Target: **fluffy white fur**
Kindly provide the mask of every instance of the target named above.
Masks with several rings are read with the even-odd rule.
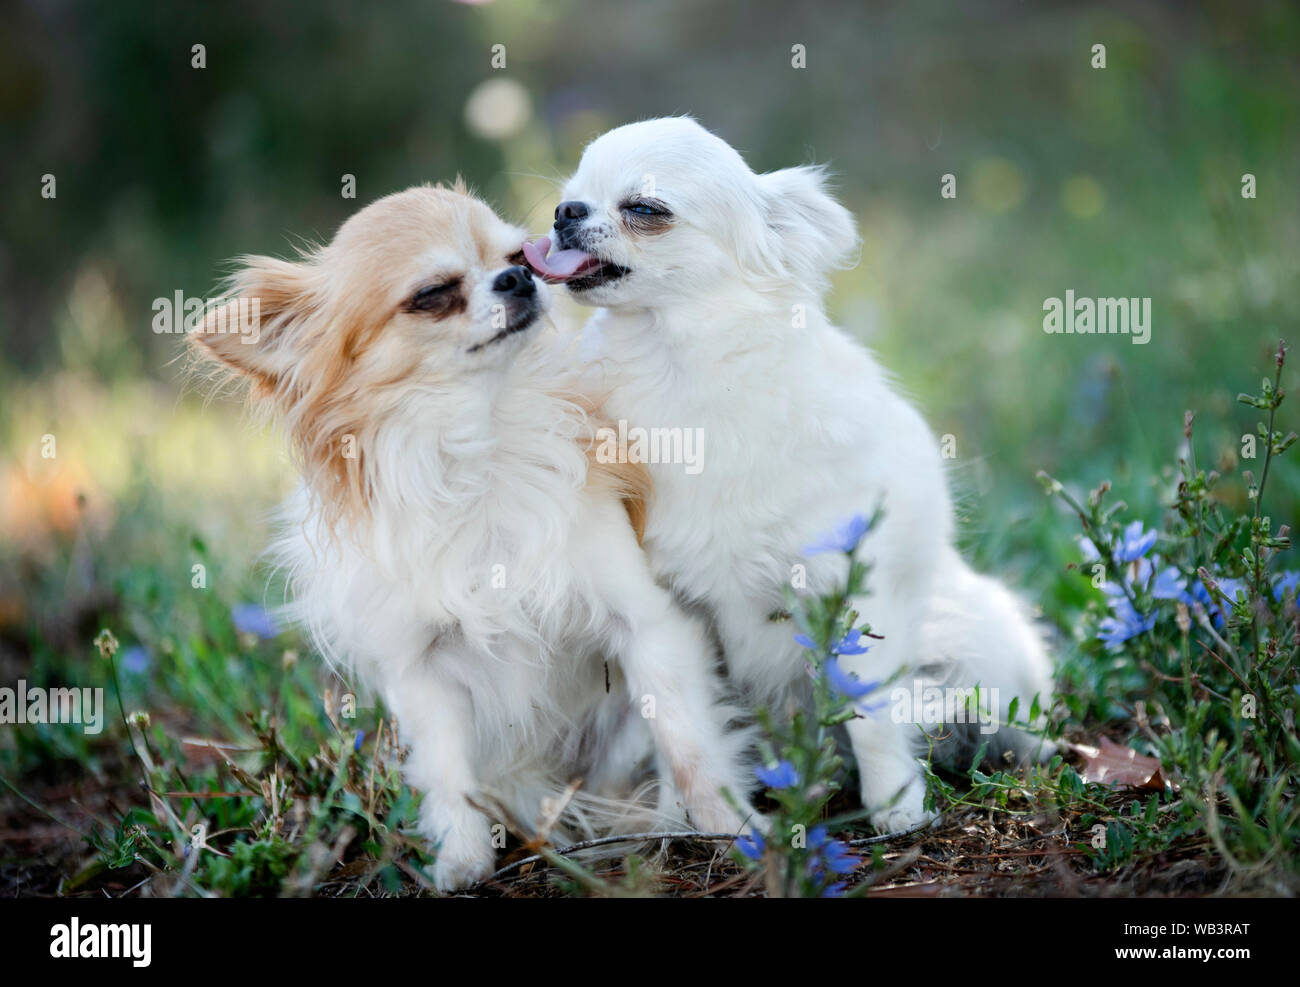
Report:
[[[382,694],[412,748],[405,776],[422,795],[423,834],[438,845],[435,876],[440,888],[457,888],[488,876],[494,865],[489,819],[468,802],[499,800],[517,820],[536,825],[542,802],[570,778],[586,776],[588,791],[615,798],[624,796],[635,757],[620,761],[611,746],[626,730],[642,736],[648,723],[667,752],[667,776],[689,779],[690,821],[704,830],[734,831],[739,821],[720,796],[722,786],[743,795],[710,677],[713,654],[700,626],[682,614],[652,578],[617,495],[585,489],[586,460],[573,435],[582,422],[578,408],[548,392],[555,379],[521,364],[514,373],[500,373],[485,392],[469,383],[461,393],[413,396],[400,417],[385,429],[376,471],[384,477],[364,544],[332,539],[320,528],[309,492],[300,492],[285,509],[277,556],[294,574],[295,613],[325,653],[347,658]],[[604,655],[612,655],[612,692],[606,695]],[[652,720],[642,716],[646,701],[656,704]]]
[[[494,865],[493,820],[470,803],[499,804],[528,826],[538,822],[542,801],[575,776],[585,776],[588,790],[623,796],[636,759],[653,740],[666,781],[665,810],[679,800],[696,827],[735,832],[741,821],[720,790],[744,794],[736,738],[726,735],[712,646],[699,622],[685,615],[652,577],[616,485],[588,468],[589,416],[558,373],[527,311],[509,311],[520,332],[484,347],[500,330],[501,294],[492,287],[524,236],[459,191],[423,188],[382,199],[347,222],[332,244],[295,265],[253,257],[237,277],[236,291],[263,297],[263,336],[253,347],[215,337],[198,339],[215,356],[258,381],[260,393],[289,424],[297,445],[309,445],[313,414],[350,414],[363,455],[362,500],[330,513],[329,469],[305,469],[305,483],[284,508],[275,554],[292,576],[292,615],[308,628],[323,654],[347,663],[383,696],[411,750],[405,769],[411,786],[423,793],[420,827],[437,848],[435,879],[441,889],[462,887],[490,875]],[[430,284],[452,278],[465,303],[441,314],[410,310],[408,300]],[[312,359],[351,361],[309,411]],[[380,315],[377,330],[352,334],[348,322],[358,310]],[[546,288],[539,284],[535,300],[520,302],[544,311]]]
[[[770,621],[797,564],[806,564],[812,591],[842,577],[843,559],[829,554],[804,558],[803,547],[853,514],[883,509],[883,519],[861,548],[872,564],[869,595],[854,603],[881,639],[867,655],[845,658],[844,665],[865,680],[886,679],[903,669],[904,684],[926,668],[950,683],[999,689],[1003,707],[1016,695],[1025,711],[1036,694],[1047,704],[1051,684],[1049,661],[1021,606],[1002,585],[972,572],[953,548],[953,523],[945,477],[935,439],[919,413],[897,391],[868,351],[827,320],[822,302],[827,272],[853,258],[858,240],[852,216],[827,194],[820,169],[807,167],[756,175],[730,146],[689,119],[671,117],[619,127],[590,143],[562,195],[587,215],[556,223],[556,240],[625,270],[621,277],[569,280],[574,298],[599,309],[585,327],[583,344],[593,389],[605,395],[608,415],[642,427],[701,427],[705,437],[703,471],[693,476],[676,464],[652,465],[655,487],[645,541],[655,570],[682,597],[705,605],[717,624],[730,674],[755,703],[778,705],[802,693],[805,664],[789,624]],[[893,830],[925,821],[923,778],[916,759],[923,736],[915,724],[896,724],[887,713],[853,719],[847,729],[859,770],[863,801],[878,828]],[[1004,728],[1001,745],[1026,752],[1033,740]],[[646,221],[634,212],[637,202],[672,213]]]

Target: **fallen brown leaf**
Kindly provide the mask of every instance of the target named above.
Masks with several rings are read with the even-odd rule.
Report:
[[[1162,773],[1162,767],[1160,759],[1142,755],[1132,748],[1115,743],[1104,736],[1100,736],[1098,748],[1082,744],[1071,744],[1072,749],[1085,759],[1081,777],[1086,782],[1148,790],[1163,790],[1169,786]]]

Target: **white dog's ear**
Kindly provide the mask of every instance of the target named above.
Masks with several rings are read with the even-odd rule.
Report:
[[[853,215],[829,194],[824,169],[815,165],[785,169],[757,176],[768,234],[768,258],[777,257],[786,276],[800,283],[816,283],[823,280],[830,270],[856,263],[859,241]]]
[[[240,257],[240,267],[229,281],[222,301],[206,310],[201,329],[191,336],[191,344],[199,353],[224,365],[241,376],[247,377],[266,388],[273,388],[279,377],[294,363],[290,342],[298,323],[313,310],[313,265],[307,262],[296,263],[263,256]]]

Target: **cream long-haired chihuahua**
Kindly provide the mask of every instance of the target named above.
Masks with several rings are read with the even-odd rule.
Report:
[[[302,463],[303,483],[284,508],[275,554],[291,575],[292,612],[327,658],[344,661],[383,696],[411,749],[405,774],[422,796],[421,832],[437,846],[435,880],[445,890],[488,877],[495,859],[492,820],[475,806],[494,799],[526,824],[536,824],[542,801],[575,775],[585,775],[588,789],[623,785],[642,746],[653,744],[661,775],[661,809],[681,805],[697,828],[736,832],[742,821],[722,790],[743,798],[745,782],[707,635],[654,581],[634,528],[641,492],[627,470],[598,463],[590,452],[594,419],[538,340],[548,292],[521,262],[522,233],[458,186],[414,188],[376,201],[344,223],[331,243],[294,261],[244,257],[223,308],[214,309],[196,340],[202,351],[251,381],[252,396],[282,422]],[[233,311],[240,301],[258,300],[260,319],[252,332]]]
[[[998,691],[1003,714],[1014,696],[1026,710],[1036,694],[1047,704],[1052,679],[1044,647],[1017,600],[1001,584],[973,572],[954,550],[952,513],[938,445],[919,413],[898,393],[868,351],[827,320],[823,303],[827,273],[856,253],[857,235],[852,215],[827,194],[821,170],[805,166],[756,175],[733,148],[688,118],[667,118],[622,126],[592,141],[563,191],[551,238],[527,246],[529,263],[550,281],[563,282],[577,302],[600,308],[584,329],[585,358],[609,416],[642,428],[699,428],[705,441],[702,469],[652,463],[655,492],[644,541],[655,569],[684,598],[704,604],[716,622],[730,674],[758,704],[782,705],[806,689],[805,663],[789,622],[773,622],[796,564],[807,565],[807,586],[814,592],[843,577],[843,559],[828,554],[804,558],[804,547],[850,516],[882,509],[882,521],[862,543],[861,554],[873,564],[868,596],[854,603],[879,639],[867,654],[842,658],[842,664],[865,680],[900,679],[910,693],[914,678]],[[889,712],[860,716],[848,724],[864,804],[878,829],[892,830],[926,822],[923,775],[917,761],[922,730]],[[1007,726],[992,737],[993,745],[1028,753],[1036,740]]]

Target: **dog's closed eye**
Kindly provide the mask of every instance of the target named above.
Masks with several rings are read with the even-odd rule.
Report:
[[[449,313],[453,308],[463,307],[464,301],[458,290],[462,279],[456,278],[448,281],[420,288],[409,298],[405,306],[408,312],[435,312],[441,315]]]
[[[660,200],[648,197],[640,197],[624,202],[620,207],[622,211],[644,216],[650,216],[671,217],[671,212],[665,203]]]
[[[625,222],[632,231],[645,234],[651,234],[665,231],[673,221],[673,214],[665,203],[655,198],[641,196],[625,201],[620,207]]]

